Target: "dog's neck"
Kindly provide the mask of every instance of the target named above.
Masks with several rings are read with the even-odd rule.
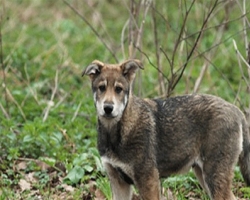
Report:
[[[107,126],[104,122],[99,119],[98,120],[98,149],[100,153],[101,156],[105,154],[111,150],[112,152],[116,152],[117,150],[117,146],[120,142],[121,140],[121,134],[120,127],[121,129],[120,121],[115,124],[111,126]]]

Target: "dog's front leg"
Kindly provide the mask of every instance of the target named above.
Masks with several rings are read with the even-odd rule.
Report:
[[[160,200],[161,198],[160,183],[158,170],[155,168],[154,168],[147,173],[142,174],[138,174],[138,178],[136,184],[137,187],[140,195],[143,200]]]
[[[108,175],[111,184],[112,194],[112,199],[115,200],[131,200],[132,198],[132,190],[131,185],[130,185],[122,179],[118,172],[112,165],[108,163],[104,163],[104,166]]]

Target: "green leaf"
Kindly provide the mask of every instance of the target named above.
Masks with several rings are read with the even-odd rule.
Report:
[[[245,194],[243,195],[249,197],[250,193],[250,188],[244,187],[239,190],[243,193]]]
[[[23,139],[23,142],[26,143],[31,142],[33,139],[34,138],[30,135],[25,135]]]
[[[45,157],[41,157],[38,159],[44,162],[50,166],[54,166],[56,162],[57,161],[53,158]]]
[[[73,161],[73,165],[80,165],[84,163],[84,160],[86,163],[88,156],[88,154],[87,153],[83,153],[81,154],[74,159]]]
[[[93,167],[89,165],[85,165],[84,168],[87,172],[92,172],[94,168]]]
[[[83,168],[79,166],[75,166],[68,174],[65,178],[64,180],[68,181],[66,180],[68,179],[71,183],[75,184],[79,182],[83,177],[85,173]]]

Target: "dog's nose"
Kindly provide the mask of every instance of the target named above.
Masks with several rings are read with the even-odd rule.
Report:
[[[105,104],[104,107],[105,114],[110,115],[112,113],[113,109],[114,108],[112,104]]]

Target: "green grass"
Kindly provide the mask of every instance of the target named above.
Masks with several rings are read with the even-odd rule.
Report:
[[[16,0],[12,1],[2,0],[0,5],[2,48],[1,54],[4,65],[0,69],[0,187],[0,199],[84,199],[97,197],[111,199],[110,186],[102,167],[96,147],[96,115],[91,92],[89,79],[80,77],[82,70],[91,62],[96,59],[106,62],[112,62],[121,61],[129,57],[130,53],[127,28],[123,39],[124,55],[121,48],[122,31],[129,16],[127,5],[117,0],[109,1],[67,1],[72,5],[87,19],[99,35],[99,39],[87,24],[62,1],[22,1]],[[232,38],[236,41],[240,52],[245,55],[243,35],[242,11],[238,5],[232,3],[228,23],[223,31],[219,31],[217,25],[222,23],[226,17],[226,8],[221,4],[217,7],[216,11],[209,21],[196,49],[172,95],[191,93],[203,65],[208,61],[208,67],[197,92],[214,94],[220,96],[244,109],[249,107],[249,91],[239,67],[241,63],[244,75],[249,79],[245,65],[237,60],[237,56],[233,47]],[[165,75],[171,80],[170,66],[164,53],[171,57],[183,22],[185,11],[185,2],[189,8],[191,1],[181,1],[156,3],[156,8],[163,15],[156,15],[159,44],[162,49],[160,60]],[[133,48],[137,58],[142,60],[146,69],[140,73],[135,84],[135,93],[143,97],[152,97],[164,95],[159,89],[158,74],[153,65],[157,66],[157,61],[152,23],[151,9],[146,16],[143,30],[141,52]],[[193,35],[182,40],[176,51],[173,67],[174,73],[185,64],[187,54],[191,49],[206,14],[210,7],[206,1],[197,1],[191,11],[187,20],[184,36]],[[178,199],[196,198],[203,199],[208,199],[199,186],[193,174],[174,176],[162,181],[165,196],[170,193]],[[237,168],[235,175],[233,192],[242,199],[250,198],[250,191],[245,186]],[[100,38],[115,52],[116,59],[107,49]],[[137,19],[138,26],[142,22],[144,8]],[[250,12],[250,6],[248,2],[245,9]]]

